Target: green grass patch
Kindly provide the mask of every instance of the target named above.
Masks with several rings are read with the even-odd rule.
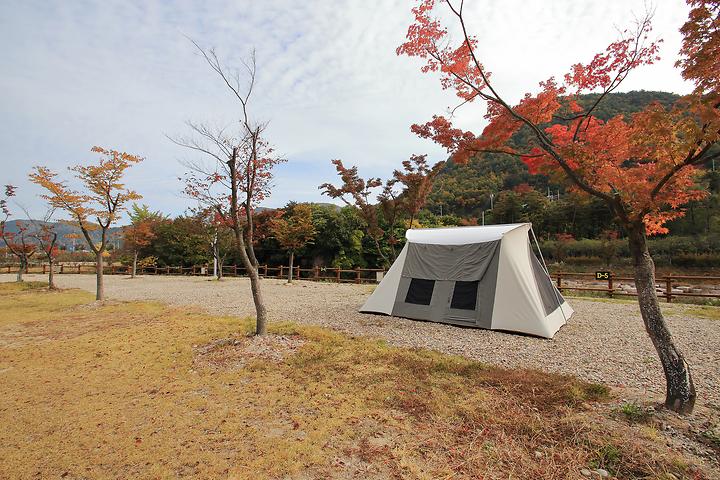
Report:
[[[707,306],[695,305],[691,306],[681,305],[674,305],[666,310],[668,315],[677,316],[684,316],[715,320],[720,320],[720,307],[716,306]]]
[[[648,409],[634,401],[627,401],[620,405],[617,410],[620,413],[629,421],[633,423],[637,423],[646,422],[650,417],[650,413]]]

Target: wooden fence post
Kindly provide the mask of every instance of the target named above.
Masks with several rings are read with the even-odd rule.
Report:
[[[320,267],[316,265],[314,268],[314,279],[317,280],[319,279]]]
[[[337,268],[336,269],[336,279],[337,283],[340,283],[341,281],[341,271],[339,267]]]
[[[609,297],[612,298],[613,298],[613,288],[614,290],[613,282],[613,275],[611,272],[608,276],[608,289]]]
[[[59,273],[63,274],[64,272],[64,264],[61,264],[60,267],[60,271]]]
[[[77,273],[80,274],[81,272],[81,265],[78,265],[77,268]]]
[[[673,276],[669,275],[666,278],[666,298],[668,303],[672,303],[672,277]]]
[[[283,277],[283,275],[284,265],[280,265],[279,269],[279,273],[277,278],[282,279]]]
[[[295,279],[299,280],[300,278],[300,267],[299,264],[296,268],[296,272]]]
[[[557,285],[558,291],[562,292],[562,277],[561,273],[557,273]]]
[[[356,275],[355,282],[356,284],[360,284],[361,282],[361,272],[359,267],[356,267]]]

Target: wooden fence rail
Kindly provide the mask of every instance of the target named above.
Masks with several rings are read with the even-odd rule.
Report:
[[[361,268],[345,269],[326,267],[302,268],[296,265],[293,269],[293,279],[317,281],[330,281],[338,283],[378,283],[377,272],[386,272],[382,269],[365,269]],[[172,275],[195,276],[212,276],[212,269],[202,266],[180,267],[171,266],[159,267],[137,267],[137,275]],[[97,271],[95,265],[61,265],[55,266],[54,272],[60,274],[93,274]],[[278,266],[260,265],[258,270],[261,277],[282,279],[288,276],[289,267],[282,265]],[[231,277],[246,276],[245,267],[233,265],[226,265],[222,267],[222,276]],[[129,275],[131,271],[131,266],[119,266],[113,265],[104,267],[104,273],[112,275],[116,274]],[[48,265],[28,267],[27,273],[48,273]],[[2,267],[5,273],[13,273],[17,271],[18,265],[7,265]]]
[[[634,286],[634,278],[611,273],[606,280],[597,280],[594,273],[559,272],[550,274],[559,291],[583,291],[604,293],[607,297],[624,296],[637,296]],[[675,297],[720,298],[720,276],[680,275],[665,275],[656,278],[656,289],[658,296],[671,303]],[[346,269],[326,267],[302,268],[297,266],[293,268],[293,278],[303,280],[361,284],[378,282],[386,272],[382,269],[368,269],[364,268]],[[198,265],[189,267],[172,266],[158,267],[139,267],[136,272],[140,275],[212,276],[212,269]],[[288,267],[284,265],[276,266],[260,265],[258,269],[260,276],[264,278],[287,278]],[[61,265],[55,266],[55,272],[61,274],[95,273],[95,265]],[[235,265],[227,265],[222,267],[223,276],[232,277],[245,276],[245,268]],[[105,266],[104,273],[109,274],[130,275],[131,266]],[[48,273],[48,265],[30,267],[27,273]],[[7,265],[0,268],[4,273],[13,273],[17,271],[18,265]],[[712,288],[704,289],[698,286],[708,282],[718,282]],[[623,283],[623,288],[618,287]]]
[[[584,291],[605,292],[608,297],[621,296],[637,296],[633,277],[623,276],[618,276],[612,273],[609,274],[607,280],[597,280],[594,273],[557,272],[551,275],[559,291]],[[720,298],[720,286],[716,285],[714,289],[705,291],[697,286],[698,283],[709,282],[720,282],[720,276],[678,275],[664,275],[656,278],[656,291],[659,297],[665,298],[668,303],[672,302],[673,298],[682,297]],[[569,285],[562,280],[581,279],[577,285]],[[630,288],[622,289],[617,287],[622,282],[634,285]],[[683,285],[692,282],[693,286]]]

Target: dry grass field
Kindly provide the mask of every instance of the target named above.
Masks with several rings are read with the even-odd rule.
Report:
[[[382,341],[350,336],[317,326],[272,323],[270,338],[259,341],[247,336],[253,322],[235,317],[213,316],[192,308],[142,302],[93,302],[91,294],[78,290],[50,292],[33,283],[0,285],[0,479],[50,478],[158,478],[277,478],[282,479],[489,478],[582,478],[581,469],[603,468],[616,478],[715,478],[711,467],[671,446],[653,421],[636,421],[611,406],[615,403],[606,387],[565,376],[532,370],[489,367],[475,361],[425,350],[393,347]]]

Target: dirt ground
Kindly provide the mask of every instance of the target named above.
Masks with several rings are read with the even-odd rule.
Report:
[[[381,339],[346,335],[326,328],[287,322],[271,322],[268,336],[252,337],[253,318],[211,315],[195,307],[110,299],[94,303],[92,293],[77,289],[49,291],[37,283],[0,283],[0,365],[0,479],[119,479],[136,478],[362,480],[451,478],[455,480],[548,478],[574,480],[580,478],[717,480],[718,424],[705,425],[641,404],[624,402],[602,385],[531,369],[493,367],[458,356],[423,349],[394,347]],[[285,288],[287,298],[311,287],[277,285],[274,294]],[[173,286],[185,284],[188,292],[203,288],[190,282],[156,278]],[[358,288],[324,285],[328,292],[353,293]],[[135,288],[145,282],[114,279],[110,282]],[[242,281],[229,281],[227,296],[243,287]]]
[[[330,327],[353,335],[385,338],[391,344],[408,347],[421,347],[463,356],[498,366],[531,368],[574,375],[582,379],[604,383],[613,387],[624,387],[640,395],[660,398],[664,389],[661,366],[646,334],[636,304],[631,301],[601,301],[576,298],[568,300],[577,312],[552,340],[507,333],[458,327],[386,316],[362,314],[357,311],[372,291],[373,286],[300,281],[288,286],[282,280],[266,279],[262,285],[271,321],[287,321]],[[246,316],[254,315],[248,279],[228,278],[218,282],[199,277],[146,276],[133,279],[123,276],[106,276],[106,289],[108,297],[123,300],[156,300],[175,305],[194,305],[212,313]],[[665,310],[671,330],[679,346],[686,355],[692,368],[700,403],[716,410],[720,409],[720,308],[670,304]],[[56,276],[58,285],[63,288],[79,288],[94,292],[95,276],[76,274]],[[0,281],[13,281],[14,275],[0,275]],[[44,280],[43,275],[28,275],[27,280]]]

